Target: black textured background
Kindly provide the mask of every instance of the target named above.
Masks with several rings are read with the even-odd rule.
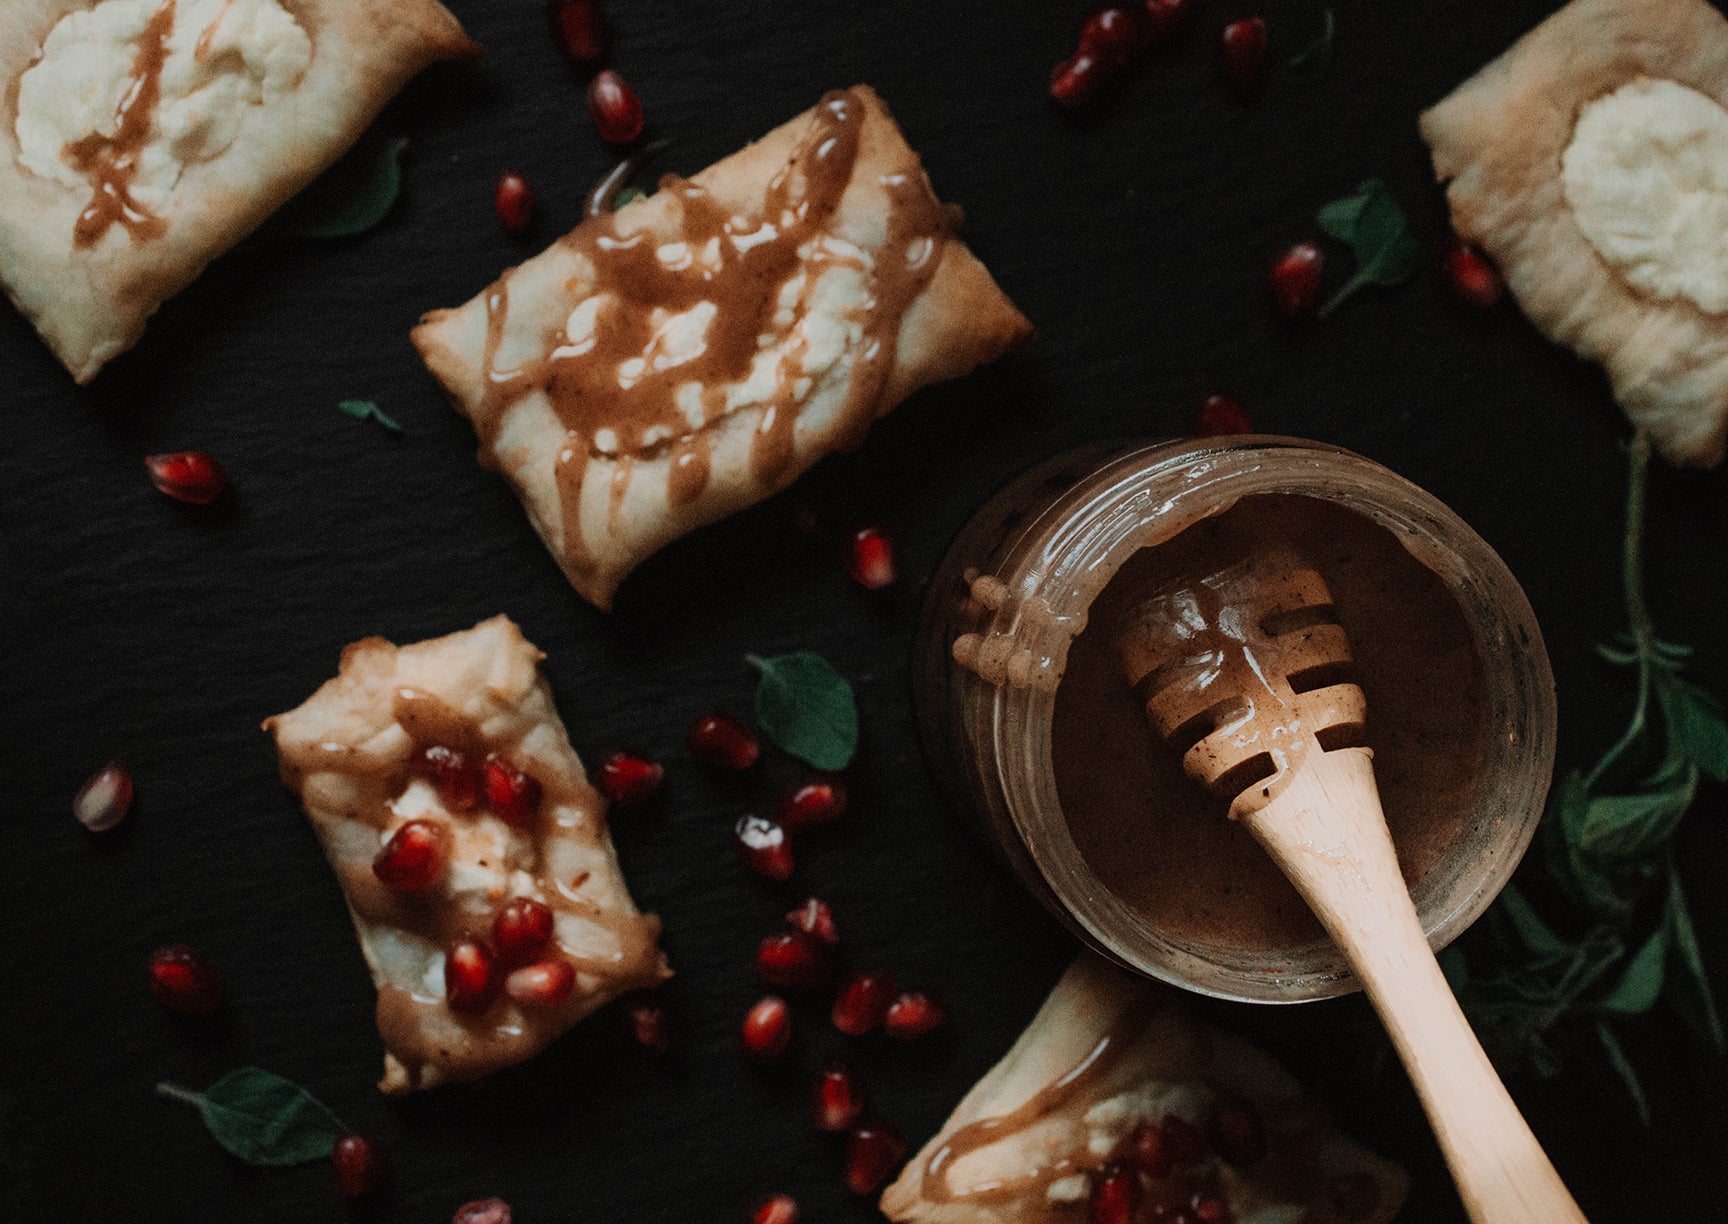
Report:
[[[422,309],[457,304],[577,220],[582,194],[613,160],[587,124],[578,75],[554,51],[538,1],[450,0],[490,55],[419,79],[380,121],[412,139],[404,202],[383,228],[356,241],[308,242],[279,220],[219,262],[154,321],[141,347],[79,391],[12,310],[0,309],[0,588],[5,591],[0,693],[0,880],[0,1097],[5,1113],[4,1208],[26,1221],[339,1221],[349,1217],[322,1166],[255,1174],[226,1159],[184,1109],[149,1092],[162,1077],[198,1086],[249,1061],[294,1077],[388,1147],[397,1185],[368,1218],[439,1224],[465,1199],[501,1193],[523,1223],[724,1220],[759,1191],[790,1190],[816,1222],[872,1219],[839,1185],[837,1152],[806,1128],[796,1086],[756,1075],[735,1054],[736,1020],[755,993],[749,950],[806,889],[833,902],[854,956],[947,992],[953,1029],[928,1051],[857,1048],[874,1101],[920,1142],[1019,1031],[1073,949],[944,808],[919,758],[909,700],[909,642],[921,583],[971,509],[1021,467],[1087,440],[1180,432],[1199,394],[1233,388],[1265,429],[1335,441],[1391,465],[1449,502],[1503,553],[1538,609],[1561,684],[1563,764],[1592,760],[1622,725],[1631,690],[1591,652],[1621,624],[1617,577],[1624,427],[1598,372],[1544,342],[1509,305],[1482,317],[1451,305],[1430,271],[1305,330],[1280,327],[1263,302],[1259,273],[1269,252],[1311,232],[1314,207],[1375,173],[1388,179],[1426,242],[1446,226],[1414,117],[1538,20],[1547,3],[1339,3],[1336,66],[1317,84],[1277,73],[1259,103],[1240,105],[1215,83],[1209,39],[1227,6],[1204,0],[1196,34],[1079,123],[1053,111],[1043,95],[1048,65],[1069,49],[1085,6],[1072,0],[611,0],[613,61],[641,91],[654,129],[677,139],[662,167],[692,172],[815,101],[826,88],[867,80],[888,100],[943,196],[966,206],[968,240],[1041,331],[1035,347],[963,382],[923,392],[880,426],[861,455],[827,462],[790,493],[667,549],[629,582],[610,620],[575,597],[416,359],[405,334]],[[614,830],[635,895],[665,919],[682,1050],[657,1064],[596,1020],[526,1067],[403,1102],[380,1097],[371,987],[314,835],[279,782],[260,718],[296,704],[333,671],[342,644],[372,632],[410,642],[504,611],[541,647],[565,719],[584,754],[635,741],[669,758],[664,799]],[[1659,1124],[1643,1133],[1602,1061],[1586,1050],[1559,1083],[1514,1085],[1536,1129],[1596,1222],[1723,1219],[1724,1070],[1662,1009],[1627,1027]],[[744,873],[727,850],[735,815],[764,802],[785,761],[726,786],[679,756],[688,718],[713,705],[749,711],[746,651],[817,648],[857,682],[866,724],[849,820],[805,851],[795,886],[779,889]],[[1461,1213],[1405,1080],[1378,1059],[1368,1010],[1354,998],[1297,1009],[1206,1008],[1281,1053],[1330,1104],[1344,1128],[1412,1168],[1409,1221],[1456,1220]],[[1724,477],[1661,470],[1654,477],[1649,585],[1663,632],[1700,646],[1695,675],[1728,693]],[[142,983],[145,953],[175,939],[201,947],[227,976],[231,1017],[216,1035],[181,1029],[153,1005]],[[879,513],[899,531],[905,580],[885,597],[864,594],[797,524],[801,505],[831,519]],[[1728,951],[1723,794],[1711,790],[1681,836],[1682,862],[1712,964]],[[208,448],[235,479],[226,503],[202,512],[164,500],[143,478],[143,453]],[[139,802],[122,832],[93,840],[69,816],[68,799],[89,771],[117,754],[136,770]],[[512,243],[492,219],[490,181],[511,166],[533,178],[543,207],[530,238]],[[1318,30],[1318,5],[1266,0],[1278,58]],[[335,410],[343,397],[374,397],[407,428],[400,439]],[[796,1052],[806,1066],[839,1040],[814,1011]]]

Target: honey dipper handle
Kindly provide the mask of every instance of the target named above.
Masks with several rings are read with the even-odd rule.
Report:
[[[1261,810],[1241,817],[1308,902],[1355,969],[1389,1033],[1429,1117],[1471,1220],[1478,1224],[1579,1224],[1586,1220],[1491,1065],[1462,1012],[1427,943],[1397,861],[1378,798],[1369,755],[1358,748],[1325,753],[1296,773],[1286,790]]]

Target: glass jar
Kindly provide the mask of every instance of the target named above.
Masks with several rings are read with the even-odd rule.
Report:
[[[1393,472],[1342,449],[1292,438],[1238,437],[1085,448],[1040,465],[1012,481],[982,507],[961,532],[933,579],[923,608],[914,663],[918,716],[928,755],[954,801],[980,818],[983,831],[1029,890],[1087,945],[1127,968],[1209,995],[1242,1001],[1298,1002],[1341,994],[1360,985],[1328,939],[1291,947],[1247,949],[1163,930],[1104,886],[1085,861],[1064,817],[1051,756],[1055,693],[1069,644],[1083,627],[1090,602],[1131,554],[1251,495],[1299,495],[1341,503],[1386,529],[1441,580],[1463,613],[1486,678],[1481,785],[1450,846],[1411,889],[1420,919],[1436,951],[1461,933],[1492,901],[1520,861],[1540,817],[1552,774],[1556,726],[1553,680],[1541,633],[1522,589],[1493,550],[1444,504]]]

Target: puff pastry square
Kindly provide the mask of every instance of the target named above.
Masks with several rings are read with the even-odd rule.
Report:
[[[452,15],[434,0],[7,0],[0,11],[0,284],[80,384],[138,341],[151,314],[339,157],[407,80],[434,61],[479,53]]]
[[[1497,259],[1520,306],[1545,335],[1604,367],[1619,403],[1673,463],[1697,466],[1720,464],[1728,437],[1728,108],[1728,23],[1706,0],[1573,0],[1424,115],[1420,126],[1448,194],[1455,230]]]
[[[881,1198],[882,1212],[900,1224],[1051,1224],[1084,1219],[1092,1177],[1115,1158],[1140,1125],[1160,1126],[1173,1114],[1202,1136],[1211,1131],[1222,1101],[1236,1118],[1258,1117],[1265,1149],[1257,1159],[1242,1141],[1232,1154],[1247,1165],[1225,1163],[1209,1144],[1199,1161],[1175,1160],[1167,1176],[1144,1178],[1144,1218],[1187,1207],[1196,1193],[1221,1198],[1237,1224],[1385,1224],[1394,1217],[1408,1189],[1404,1171],[1339,1135],[1291,1077],[1261,1051],[1189,1018],[1170,989],[1133,977],[1088,954],[1071,966],[1011,1051],[964,1097],[954,1113]]]
[[[936,200],[917,157],[874,92],[862,86],[829,94],[819,105],[687,181],[667,175],[656,194],[584,224],[458,309],[430,312],[412,336],[426,363],[480,435],[480,461],[510,478],[541,536],[579,593],[605,610],[628,572],[671,540],[773,494],[829,452],[860,445],[872,422],[925,384],[960,376],[1029,337],[1030,326],[953,232],[956,217]]]
[[[299,707],[263,724],[275,737],[285,784],[299,795],[343,888],[378,993],[377,1020],[386,1049],[383,1092],[400,1093],[478,1076],[529,1058],[582,1018],[625,991],[655,985],[670,975],[658,946],[659,920],[639,913],[625,887],[607,831],[605,804],[587,782],[537,665],[543,656],[501,615],[463,632],[399,648],[378,637],[356,642],[343,652],[339,674]],[[564,959],[575,968],[575,990],[559,1003],[528,1005],[503,988],[483,1011],[459,1015],[447,1005],[444,950],[466,934],[485,938],[499,909],[518,896],[540,901],[554,914],[554,938],[535,963]],[[504,819],[488,785],[460,804],[428,774],[422,753],[428,748],[456,749],[473,764],[495,758],[538,782],[541,798],[531,815]],[[409,820],[430,821],[445,832],[448,863],[429,887],[409,893],[386,888],[373,866],[383,844]]]

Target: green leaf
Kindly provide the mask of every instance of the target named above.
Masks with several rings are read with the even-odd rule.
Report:
[[[1324,318],[1358,290],[1370,286],[1390,286],[1404,282],[1415,270],[1420,250],[1409,233],[1406,218],[1384,182],[1377,178],[1363,182],[1355,195],[1330,202],[1319,210],[1317,217],[1320,227],[1329,235],[1350,245],[1357,263],[1351,278],[1319,311]]]
[[[1539,966],[1555,964],[1573,957],[1577,950],[1575,946],[1560,938],[1537,914],[1515,884],[1507,883],[1500,896],[1502,912],[1533,961]]]
[[[223,1148],[247,1164],[263,1167],[289,1166],[328,1158],[334,1143],[348,1131],[328,1108],[293,1082],[256,1067],[243,1067],[226,1075],[200,1094],[170,1083],[158,1083],[158,1094],[196,1106],[209,1132]]]
[[[858,717],[852,686],[819,655],[812,652],[798,652],[770,658],[747,657],[760,674],[755,705],[757,721],[782,749],[820,770],[841,770],[851,762],[858,742]]]
[[[400,424],[382,411],[375,402],[367,400],[344,400],[339,402],[338,407],[342,412],[361,420],[372,420],[387,430],[399,434],[403,432]]]
[[[334,238],[357,236],[374,228],[386,218],[398,200],[402,187],[402,158],[409,142],[404,137],[386,138],[371,133],[302,194],[295,206],[298,232],[307,237]]]
[[[1669,673],[1659,674],[1655,687],[1666,727],[1679,752],[1702,772],[1719,782],[1728,781],[1728,721],[1724,720],[1723,708],[1714,696],[1700,687]]]
[[[640,187],[628,186],[621,190],[615,198],[613,206],[614,211],[640,199],[646,198],[646,194]]]
[[[1681,992],[1676,997],[1676,1004],[1697,1030],[1719,1050],[1725,1049],[1724,1032],[1677,868],[1671,859],[1669,865],[1669,890],[1664,916],[1675,949],[1686,972],[1674,979]]]
[[[1654,1006],[1662,991],[1670,934],[1669,926],[1665,923],[1657,926],[1639,950],[1627,963],[1617,984],[1600,1002],[1601,1009],[1622,1015],[1642,1014]]]
[[[1621,666],[1635,666],[1640,658],[1635,650],[1625,649],[1598,644],[1595,649],[1599,656],[1610,663]]]
[[[1620,1077],[1632,1100],[1641,1125],[1648,1128],[1652,1121],[1650,1107],[1635,1070],[1625,1054],[1607,1021],[1598,1021],[1595,1027],[1597,1034],[1611,1065]]]

